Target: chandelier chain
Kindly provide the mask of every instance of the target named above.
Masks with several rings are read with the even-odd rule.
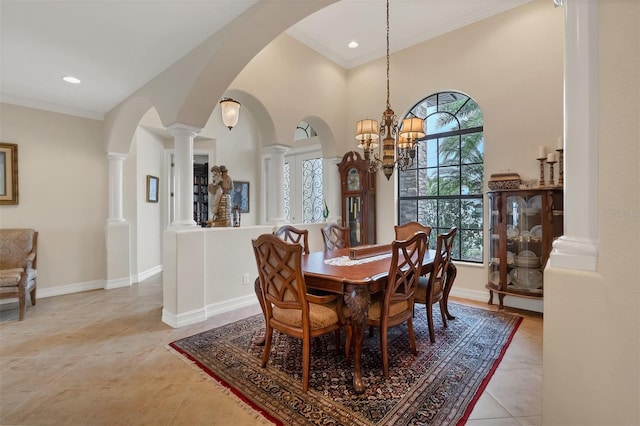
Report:
[[[390,53],[389,30],[389,0],[387,0],[386,3],[386,69],[387,89],[386,108],[390,110]]]

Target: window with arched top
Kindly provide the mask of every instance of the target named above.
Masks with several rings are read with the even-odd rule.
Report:
[[[473,99],[462,93],[452,91],[436,93],[424,99],[414,106],[407,115],[419,117],[425,120],[425,136],[418,141],[413,165],[398,173],[398,224],[416,221],[432,227],[432,233],[441,233],[456,225],[458,229],[453,255],[456,260],[481,263],[483,259],[483,188],[484,156],[483,120],[481,109]]]

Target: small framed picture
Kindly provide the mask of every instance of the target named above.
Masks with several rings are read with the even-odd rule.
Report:
[[[233,181],[233,188],[231,200],[232,208],[238,205],[240,208],[241,213],[248,213],[250,208],[249,201],[250,200],[249,195],[250,183],[246,181]]]
[[[158,202],[158,192],[159,178],[151,175],[147,175],[147,193],[146,202]]]
[[[18,204],[18,149],[17,144],[0,143],[0,204],[7,205]]]

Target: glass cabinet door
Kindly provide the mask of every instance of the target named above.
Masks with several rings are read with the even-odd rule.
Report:
[[[351,246],[356,246],[361,245],[361,228],[360,215],[362,207],[362,201],[360,196],[347,196],[345,200],[346,210],[346,220],[345,222],[350,231],[350,242]]]
[[[506,256],[508,271],[507,281],[511,290],[519,292],[532,293],[542,293],[542,263],[543,253],[542,238],[543,234],[542,211],[542,194],[517,193],[506,196],[506,227],[507,249]]]

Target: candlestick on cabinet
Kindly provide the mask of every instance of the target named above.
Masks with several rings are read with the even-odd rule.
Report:
[[[554,164],[558,161],[551,161],[547,160],[548,165],[549,163],[550,169],[550,176],[549,180],[550,180],[549,184],[550,186],[554,186]]]
[[[558,153],[559,162],[558,173],[559,176],[558,181],[558,185],[563,186],[563,148],[555,149]]]
[[[540,174],[539,185],[540,187],[544,187],[545,185],[545,181],[544,164],[546,160],[546,157],[542,157],[537,159],[539,161],[540,165]]]

